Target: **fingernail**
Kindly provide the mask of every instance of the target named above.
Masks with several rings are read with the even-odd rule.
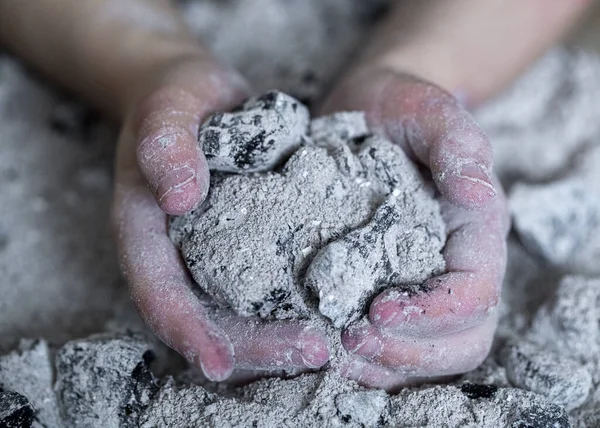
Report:
[[[461,168],[460,177],[471,181],[476,182],[485,186],[495,195],[496,194],[496,190],[489,173],[486,169],[478,165],[473,163],[474,164],[466,164]]]
[[[222,370],[222,368],[217,366],[214,368],[212,362],[209,361],[205,363],[200,355],[195,351],[190,349],[181,353],[187,361],[194,366],[200,369],[204,375],[209,381],[218,382],[226,379],[230,374],[228,369]]]
[[[157,189],[157,197],[160,202],[166,197],[173,193],[179,191],[184,187],[191,183],[195,182],[196,175],[196,171],[188,167],[173,170],[165,177],[161,180]]]
[[[363,357],[369,359],[375,358],[381,354],[383,348],[383,344],[381,340],[375,336],[366,336],[366,338],[354,353],[355,354]]]
[[[303,363],[309,368],[319,368],[326,364],[329,359],[329,350],[326,342],[320,334],[309,330],[302,333],[299,338],[298,347]]]
[[[350,329],[345,332],[343,339],[343,344],[347,351],[353,354],[369,359],[380,355],[383,345],[381,341],[376,335],[374,329],[363,327],[350,327]]]
[[[398,296],[397,293],[393,295],[389,294],[385,294],[378,297],[372,305],[369,312],[369,318],[372,324],[377,327],[385,327],[395,320],[398,314],[398,307],[403,303],[398,301]]]
[[[202,360],[198,360],[197,364],[200,368],[207,379],[213,382],[221,382],[229,378],[233,370],[227,368],[223,369],[219,367],[215,368],[206,366]]]
[[[195,366],[200,368],[206,377],[211,381],[220,382],[228,378],[232,373],[235,366],[235,358],[233,345],[218,332],[214,331],[210,332],[206,332],[205,340],[202,347],[196,350],[191,349],[182,355]]]
[[[371,318],[371,320],[375,326],[382,327],[386,327],[396,319],[398,313],[394,311],[390,311],[384,312],[380,310],[376,315]]]
[[[365,370],[366,362],[362,361],[354,360],[344,367],[341,372],[343,376],[355,381],[359,381],[361,378]]]

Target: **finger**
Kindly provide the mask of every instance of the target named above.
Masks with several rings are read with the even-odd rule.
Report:
[[[393,393],[399,386],[405,386],[409,384],[410,378],[404,373],[395,371],[389,368],[372,363],[359,357],[355,357],[342,368],[341,372],[343,376],[356,382],[360,385],[365,387],[382,389]]]
[[[444,383],[452,380],[454,376],[426,376],[418,377],[408,376],[401,371],[397,371],[374,363],[369,362],[359,357],[355,357],[344,369],[341,373],[346,377],[356,382],[360,385],[369,388],[376,388],[383,389],[389,393],[394,394],[403,388],[428,383],[432,384],[437,383]]]
[[[493,204],[483,211],[467,211],[456,207],[446,201],[442,201],[442,213],[448,228],[448,237],[444,251],[447,273],[426,281],[423,288],[428,291],[415,295],[407,293],[400,288],[392,288],[385,291],[375,298],[370,308],[369,318],[375,327],[413,335],[437,336],[468,328],[479,323],[491,313],[497,305],[505,268],[506,252],[506,236],[510,225],[504,195],[500,191]]]
[[[234,347],[236,358],[236,368],[251,370],[260,370],[271,371],[280,370],[291,371],[320,368],[329,360],[329,353],[326,339],[321,333],[305,323],[285,321],[276,321],[266,322],[253,318],[240,317],[231,314],[213,318],[218,325],[227,332],[228,336]]]
[[[192,209],[200,203],[207,194],[209,182],[209,174],[206,160],[197,142],[197,132],[203,118],[211,112],[229,109],[242,99],[243,90],[240,81],[233,77],[232,73],[210,62],[190,61],[190,64],[180,64],[175,72],[168,73],[158,84],[159,89],[152,91],[137,104],[133,122],[136,130],[138,164],[141,171],[162,210],[169,214],[182,214]]]
[[[383,332],[370,325],[361,325],[347,329],[342,336],[342,343],[347,350],[354,355],[362,357],[369,362],[404,374],[406,378],[417,377],[446,376],[466,372],[479,366],[489,353],[493,339],[493,335],[497,322],[497,317],[492,316],[480,325],[449,335],[433,338],[429,338],[397,335]],[[380,344],[379,350],[366,349],[359,344],[375,338]]]
[[[480,209],[490,204],[498,190],[492,181],[492,150],[489,140],[470,114],[448,93],[432,84],[410,76],[397,74],[390,71],[363,71],[336,92],[326,105],[326,110],[339,109],[365,110],[370,126],[400,145],[410,154],[427,166],[431,171],[435,182],[442,195],[455,205],[469,209]]]
[[[168,237],[166,215],[159,209],[137,170],[133,153],[134,148],[120,143],[118,155],[113,219],[119,243],[121,266],[129,284],[132,298],[141,316],[160,339],[202,370],[208,379],[218,381],[228,378],[234,367],[233,347],[221,329],[208,319],[205,309],[192,291],[192,284],[178,253]],[[127,141],[133,141],[132,135]]]

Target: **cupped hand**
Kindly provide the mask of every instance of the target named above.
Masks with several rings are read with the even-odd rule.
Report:
[[[299,322],[262,322],[255,319],[238,317],[230,313],[215,314],[206,296],[198,297],[193,290],[195,286],[178,252],[167,234],[167,214],[182,214],[196,207],[206,196],[209,184],[209,173],[205,157],[197,144],[197,133],[200,123],[211,112],[228,110],[241,100],[245,93],[241,78],[206,58],[184,57],[171,63],[152,78],[143,94],[131,107],[119,138],[116,168],[116,186],[113,215],[120,253],[121,264],[128,281],[132,298],[143,319],[160,339],[202,370],[208,379],[218,381],[228,378],[234,369],[253,370],[302,370],[318,368],[327,362],[329,356],[326,341],[320,333]]]
[[[432,84],[411,76],[384,69],[367,68],[350,76],[338,86],[323,106],[323,112],[350,110],[365,110],[370,127],[402,147],[415,162],[424,167],[439,191],[442,214],[446,224],[448,238],[443,252],[447,273],[429,280],[423,286],[430,291],[411,296],[394,287],[387,289],[373,300],[367,318],[346,329],[342,336],[343,345],[354,356],[352,362],[344,368],[346,375],[364,385],[392,390],[400,386],[441,378],[475,369],[489,353],[496,324],[495,308],[498,302],[506,261],[506,236],[510,225],[504,194],[492,172],[492,151],[489,141],[469,113],[448,93]]]

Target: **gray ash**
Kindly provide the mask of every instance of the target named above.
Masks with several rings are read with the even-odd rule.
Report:
[[[387,286],[413,286],[445,271],[441,253],[445,240],[445,231],[438,204],[416,168],[399,147],[386,140],[371,135],[361,113],[341,113],[313,120],[309,127],[306,107],[288,95],[272,91],[243,103],[243,108],[233,113],[217,113],[207,120],[199,132],[199,139],[204,145],[213,174],[210,192],[205,202],[194,212],[171,220],[170,232],[196,282],[221,305],[230,307],[243,316],[256,315],[263,318],[313,318],[316,314],[326,316],[338,328],[360,319],[366,312],[367,303]],[[277,170],[269,172],[282,158],[283,152],[290,156]],[[319,295],[318,312],[313,303]]]

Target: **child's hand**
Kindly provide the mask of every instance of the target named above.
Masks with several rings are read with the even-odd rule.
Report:
[[[347,375],[365,385],[391,389],[408,383],[465,372],[478,366],[488,354],[496,324],[495,308],[498,302],[505,266],[506,254],[505,240],[509,227],[509,218],[502,189],[492,176],[492,152],[489,141],[470,115],[451,95],[433,85],[410,76],[383,69],[366,69],[351,76],[335,91],[325,106],[324,111],[365,110],[372,129],[382,133],[405,149],[414,160],[428,169],[442,197],[442,213],[447,225],[448,238],[444,251],[448,273],[425,282],[433,291],[410,297],[391,287],[371,303],[368,322],[349,327],[343,334],[343,345],[357,357],[346,369]]]
[[[167,235],[167,214],[181,214],[190,210],[203,200],[208,190],[209,174],[204,156],[198,148],[196,135],[200,122],[210,112],[228,110],[241,99],[243,93],[233,75],[211,62],[196,60],[185,60],[170,67],[152,90],[137,103],[128,118],[120,136],[116,169],[116,186],[114,214],[122,267],[127,277],[133,299],[143,319],[162,340],[204,371],[210,380],[225,380],[234,368],[270,370],[318,368],[328,360],[327,344],[320,334],[299,323],[281,322],[266,323],[230,315],[216,320],[209,317],[204,303],[192,291],[194,285],[178,252]]]
[[[370,307],[369,322],[349,328],[343,334],[343,344],[356,358],[346,369],[348,376],[364,384],[392,389],[402,385],[467,371],[477,366],[486,356],[491,344],[496,323],[495,311],[505,268],[505,239],[510,225],[504,194],[492,174],[492,151],[486,136],[454,97],[432,84],[411,76],[421,76],[456,93],[470,106],[480,103],[499,91],[515,77],[538,55],[568,29],[590,4],[590,0],[548,3],[544,1],[494,0],[483,2],[476,0],[447,1],[438,0],[429,2],[407,1],[394,3],[389,14],[373,33],[373,40],[367,46],[350,75],[334,91],[322,111],[365,110],[371,127],[400,145],[419,163],[427,168],[442,197],[442,212],[447,224],[448,239],[444,252],[448,273],[427,282],[434,291],[410,298],[391,289],[378,296]]]
[[[212,320],[205,305],[193,292],[194,285],[178,252],[167,235],[167,214],[181,214],[195,207],[207,195],[209,175],[205,159],[196,142],[197,129],[205,116],[214,111],[228,110],[244,96],[242,79],[218,64],[187,30],[178,12],[168,0],[131,0],[125,8],[119,0],[66,0],[23,2],[4,2],[0,0],[0,42],[52,77],[90,100],[124,123],[118,144],[113,217],[122,269],[126,275],[133,299],[142,317],[158,337],[198,367],[212,380],[225,380],[235,368],[255,370],[307,369],[321,367],[328,359],[328,350],[323,335],[299,323],[287,322],[265,323],[228,314]]]

